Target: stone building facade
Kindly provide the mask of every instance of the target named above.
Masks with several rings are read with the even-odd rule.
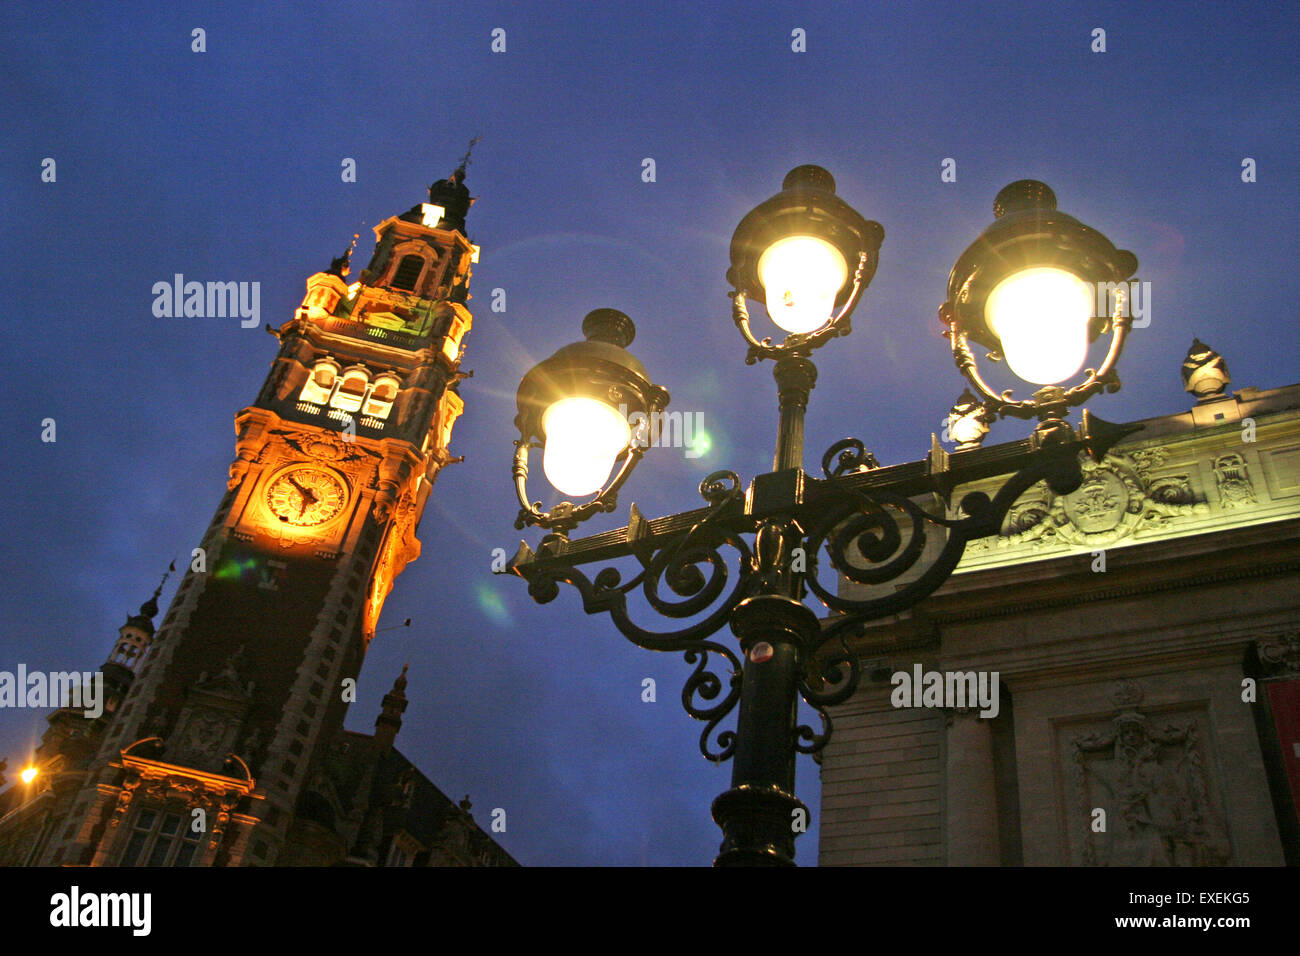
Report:
[[[1183,377],[1196,402],[1188,411],[1147,420],[1100,463],[1085,462],[1083,485],[1059,498],[1042,485],[1029,489],[1009,513],[999,536],[972,542],[952,579],[915,610],[871,626],[853,643],[866,674],[856,696],[833,712],[836,733],[822,756],[821,865],[1300,865],[1300,386],[1229,393],[1222,359],[1196,342]],[[897,694],[900,673],[997,674],[997,706],[914,706]],[[956,488],[951,503],[970,491],[996,491],[994,481]]]

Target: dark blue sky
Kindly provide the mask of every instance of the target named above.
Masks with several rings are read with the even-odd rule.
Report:
[[[374,640],[347,726],[368,732],[383,694],[409,655],[411,704],[398,745],[450,796],[471,795],[480,824],[506,808],[505,846],[524,864],[705,865],[720,839],[707,810],[730,776],[697,754],[699,727],[677,703],[687,664],[630,646],[603,617],[586,617],[571,588],[550,606],[533,605],[521,580],[491,576],[492,548],[517,546],[509,468],[515,388],[527,367],[578,336],[581,317],[594,307],[620,307],[639,324],[634,350],[673,397],[672,408],[702,415],[714,450],[694,460],[671,448],[651,452],[622,495],[651,516],[698,506],[697,481],[719,467],[750,477],[769,468],[776,412],[770,364],[748,368],[724,298],[728,240],[738,220],[801,162],[826,166],[847,201],[886,228],[879,272],[855,314],[853,334],[819,351],[805,466],[845,434],[861,436],[885,464],[921,457],[962,386],[935,317],[953,261],[991,219],[992,196],[1011,179],[1038,177],[1055,188],[1061,207],[1137,254],[1155,306],[1150,327],[1136,332],[1119,368],[1125,388],[1088,406],[1109,420],[1132,420],[1187,408],[1177,369],[1194,333],[1225,353],[1236,388],[1297,382],[1298,324],[1297,6],[1196,3],[913,4],[909,3],[555,5],[288,2],[269,4],[8,5],[0,13],[0,134],[8,401],[2,418],[9,491],[2,499],[4,620],[0,668],[93,668],[169,562],[195,547],[224,489],[236,411],[254,399],[276,349],[272,338],[233,319],[154,318],[152,284],[172,278],[260,282],[262,323],[290,319],[306,281],[362,231],[358,260],[368,260],[374,223],[411,207],[481,133],[467,182],[478,201],[468,221],[483,258],[473,277],[464,413],[451,448],[468,459],[441,475],[420,528],[425,554],[399,578],[383,622],[415,621]],[[45,724],[38,713],[0,713],[0,751],[14,767]],[[799,795],[818,813],[817,767],[801,757]],[[1028,427],[1010,420],[995,427],[991,442],[1022,437]],[[800,840],[799,861],[816,861],[816,830]],[[658,681],[658,703],[641,703],[642,678]],[[207,53],[190,52],[192,28],[206,29]],[[1242,158],[1257,160],[1258,182],[1241,182]],[[43,158],[57,160],[57,183],[40,182]],[[357,160],[357,183],[340,181],[343,158]],[[57,420],[57,443],[40,442],[45,417]],[[957,160],[957,182],[939,181],[944,158]],[[1095,27],[1106,29],[1107,53],[1090,52]],[[807,53],[791,52],[792,29],[806,30]],[[493,288],[506,289],[507,311],[490,312]],[[496,27],[506,30],[506,53],[489,51]],[[645,157],[655,159],[657,182],[640,180]],[[622,509],[583,532],[621,525]]]

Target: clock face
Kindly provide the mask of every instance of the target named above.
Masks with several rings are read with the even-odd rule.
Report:
[[[305,467],[290,470],[280,474],[270,484],[267,491],[267,505],[281,522],[298,527],[309,527],[323,524],[340,514],[346,505],[347,493],[344,484],[332,474],[319,468]]]

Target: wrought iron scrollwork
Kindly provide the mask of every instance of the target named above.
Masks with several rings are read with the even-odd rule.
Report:
[[[693,669],[681,690],[683,706],[691,716],[705,722],[699,749],[710,761],[728,760],[736,746],[736,732],[718,728],[740,701],[743,666],[735,653],[711,638],[731,622],[736,608],[750,595],[776,593],[801,581],[827,607],[840,613],[824,622],[814,643],[802,649],[811,669],[799,683],[799,695],[819,714],[821,730],[802,723],[796,727],[794,746],[802,753],[816,753],[825,747],[833,728],[827,709],[847,700],[859,685],[862,667],[845,642],[865,622],[908,609],[943,585],[961,559],[968,541],[997,533],[1008,510],[1025,490],[1041,480],[1065,494],[1082,480],[1078,454],[1086,449],[1096,457],[1125,431],[1085,417],[1081,439],[1066,426],[1036,442],[1030,463],[1006,480],[994,498],[976,491],[962,497],[955,516],[931,513],[906,494],[884,489],[898,484],[888,477],[873,488],[872,459],[861,442],[850,438],[833,445],[821,460],[828,479],[809,483],[807,496],[769,513],[747,513],[745,491],[735,472],[719,471],[706,476],[698,488],[707,505],[689,527],[668,532],[635,515],[622,544],[600,542],[600,554],[635,558],[641,567],[628,580],[616,566],[603,567],[590,578],[574,565],[583,563],[580,550],[561,535],[548,536],[538,557],[524,546],[510,568],[528,581],[530,595],[541,604],[556,599],[561,581],[577,588],[587,614],[607,613],[622,635],[646,650],[682,652]],[[656,632],[633,622],[627,601],[636,591],[660,620],[683,622],[682,626]],[[867,587],[906,582],[859,599],[836,594],[838,580],[824,584],[817,576],[828,564],[835,574]],[[807,560],[798,577],[775,556],[788,554],[786,535],[796,536]],[[836,639],[840,648],[827,655],[822,649]],[[936,535],[944,537],[940,547],[926,548]],[[919,487],[942,488],[938,478]],[[782,573],[767,581],[775,567]]]
[[[818,713],[822,726],[820,734],[802,723],[796,729],[795,749],[802,753],[818,754],[830,740],[833,730],[833,723],[826,708],[845,702],[856,692],[863,674],[860,659],[849,647],[842,631],[836,636],[841,649],[820,660],[814,654],[812,666],[815,673],[800,680],[799,693],[803,700]]]
[[[699,492],[702,497],[711,504],[718,506],[734,500],[744,493],[740,485],[740,478],[735,472],[727,470],[720,470],[709,474],[701,482],[699,486]]]
[[[965,516],[953,518],[931,514],[907,497],[879,490],[867,492],[838,486],[827,496],[832,500],[822,505],[820,518],[808,529],[805,548],[810,558],[804,584],[829,608],[844,613],[845,619],[828,626],[827,637],[863,622],[907,609],[940,587],[959,563],[968,541],[996,533],[1009,509],[1024,491],[1042,479],[1064,494],[1076,487],[1082,475],[1075,450],[1045,447],[1031,463],[1011,477],[992,500],[981,491],[964,495],[957,509]],[[930,532],[947,531],[943,547],[914,579],[888,593],[869,598],[843,598],[818,579],[819,562],[815,558],[825,546],[832,569],[853,582],[870,586],[896,581],[919,565]],[[840,442],[827,452],[825,463],[846,443]]]
[[[807,754],[815,754],[820,752],[829,742],[833,732],[833,722],[824,707],[813,705],[819,716],[822,728],[820,734],[806,724],[801,724],[796,728],[794,746],[797,752]],[[803,697],[803,689],[801,685],[800,692]]]
[[[541,604],[556,598],[560,581],[577,588],[587,614],[608,613],[620,632],[639,647],[660,651],[684,651],[686,662],[696,666],[683,687],[682,702],[688,714],[707,723],[700,736],[700,749],[706,758],[719,763],[731,757],[735,746],[735,731],[725,730],[715,735],[719,724],[739,702],[742,667],[736,655],[724,646],[706,639],[725,626],[734,607],[750,592],[749,579],[753,572],[752,551],[744,538],[721,522],[721,515],[744,495],[736,473],[722,470],[706,477],[700,486],[700,493],[712,506],[705,517],[646,556],[641,571],[625,582],[617,567],[604,567],[591,579],[571,564],[548,564],[521,572],[528,580],[530,595]],[[690,626],[668,631],[650,631],[633,622],[627,608],[627,596],[637,589],[653,610],[666,619],[683,619],[710,612]],[[710,668],[711,654],[723,657],[732,669],[723,695],[724,678]],[[735,552],[733,573],[723,552],[728,549]]]
[[[618,630],[640,647],[664,651],[685,650],[723,627],[732,609],[746,594],[747,579],[751,573],[751,548],[739,534],[722,528],[697,529],[655,551],[640,572],[625,583],[618,568],[605,567],[596,574],[594,580],[572,565],[548,564],[522,572],[529,582],[529,594],[539,603],[548,603],[558,595],[558,583],[567,583],[579,590],[586,614],[608,613]],[[712,612],[698,622],[678,630],[652,631],[641,627],[632,620],[627,607],[627,595],[638,588],[656,613],[672,619],[691,617],[712,607]],[[733,577],[721,549],[730,548],[736,552],[739,571]],[[665,587],[676,599],[665,594]]]
[[[836,506],[826,509],[818,523],[808,530],[806,549],[809,554],[818,554],[824,544],[829,554],[831,567],[846,578],[860,584],[873,585],[895,580],[913,568],[923,553],[927,539],[926,524],[936,520],[908,498],[878,491],[874,495],[846,489]],[[844,611],[868,611],[863,602],[841,598],[819,580],[815,573],[816,565],[811,565],[805,583],[828,608]]]
[[[832,445],[823,456],[821,464],[823,474],[829,479],[853,472],[878,468],[879,463],[874,454],[867,450],[863,442],[856,438],[845,438]],[[838,454],[838,457],[832,467],[832,461]]]
[[[720,722],[734,709],[740,698],[742,673],[740,661],[728,648],[714,642],[702,641],[684,652],[687,664],[695,664],[695,668],[683,687],[681,698],[683,706],[689,715],[707,723],[699,738],[699,748],[704,757],[717,764],[733,756],[737,738],[734,730],[724,730],[716,735],[716,749],[710,747],[710,738]],[[722,678],[709,669],[710,653],[721,655],[731,666],[727,692],[721,701],[707,707],[700,702],[714,701],[722,691]]]

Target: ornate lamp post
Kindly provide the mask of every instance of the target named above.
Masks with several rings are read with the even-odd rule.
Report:
[[[586,613],[607,613],[624,636],[645,649],[682,652],[693,669],[681,693],[686,712],[706,723],[699,744],[707,759],[734,761],[731,787],[712,804],[724,838],[715,865],[794,865],[795,820],[808,811],[794,794],[796,753],[819,753],[833,730],[825,708],[849,699],[859,683],[861,666],[845,640],[867,622],[910,608],[945,583],[970,540],[997,533],[1008,510],[1025,490],[1043,479],[1060,495],[1079,487],[1081,451],[1098,459],[1129,430],[1084,414],[1077,430],[1064,421],[1068,409],[1100,390],[1120,387],[1114,368],[1130,326],[1121,309],[1101,320],[1082,314],[1085,283],[1123,281],[1136,269],[1135,257],[1056,208],[1050,189],[1033,181],[1016,182],[998,194],[994,222],[957,261],[942,311],[957,364],[983,401],[967,392],[954,408],[961,447],[949,455],[934,437],[926,460],[882,467],[858,439],[844,439],[825,451],[820,479],[803,471],[803,420],[816,375],[812,350],[850,331],[849,316],[875,273],[884,230],[839,199],[828,171],[803,165],[787,175],[782,191],[743,218],[731,243],[732,318],[748,346],[747,363],[774,359],[780,414],[773,469],[743,486],[736,472],[716,471],[699,486],[704,508],[647,521],[633,504],[627,526],[578,540],[567,536],[583,519],[616,508],[618,492],[644,453],[645,443],[628,422],[666,408],[668,395],[626,349],[635,334],[630,318],[611,309],[593,311],[582,324],[587,341],[564,347],[527,373],[519,388],[514,478],[521,506],[515,526],[549,528],[535,552],[524,542],[507,570],[523,577],[539,604],[555,599],[562,581],[579,590]],[[1011,370],[1044,387],[1024,402],[988,388],[976,370],[971,341],[1006,357]],[[591,498],[544,510],[526,494],[529,450],[541,447],[545,474],[562,493]],[[961,499],[958,516],[930,513],[912,499],[935,492],[946,500],[957,485],[1011,473],[995,497],[973,492]],[[989,420],[1000,414],[1040,419],[1031,438],[985,449],[978,447]],[[1113,330],[1112,344],[1103,364],[1070,389],[1059,387],[1084,361],[1089,340]],[[681,626],[652,632],[631,621],[626,598],[636,589],[657,613]],[[747,302],[756,300],[788,335],[780,345],[753,336]],[[869,587],[865,598],[843,598],[818,576],[826,569]],[[628,582],[611,566],[589,578],[578,566],[635,557],[640,569]],[[820,729],[798,724],[800,697],[820,715]],[[810,592],[836,614],[822,621],[803,601]],[[713,638],[726,624],[738,640],[740,652]],[[740,705],[735,730],[717,728]]]

